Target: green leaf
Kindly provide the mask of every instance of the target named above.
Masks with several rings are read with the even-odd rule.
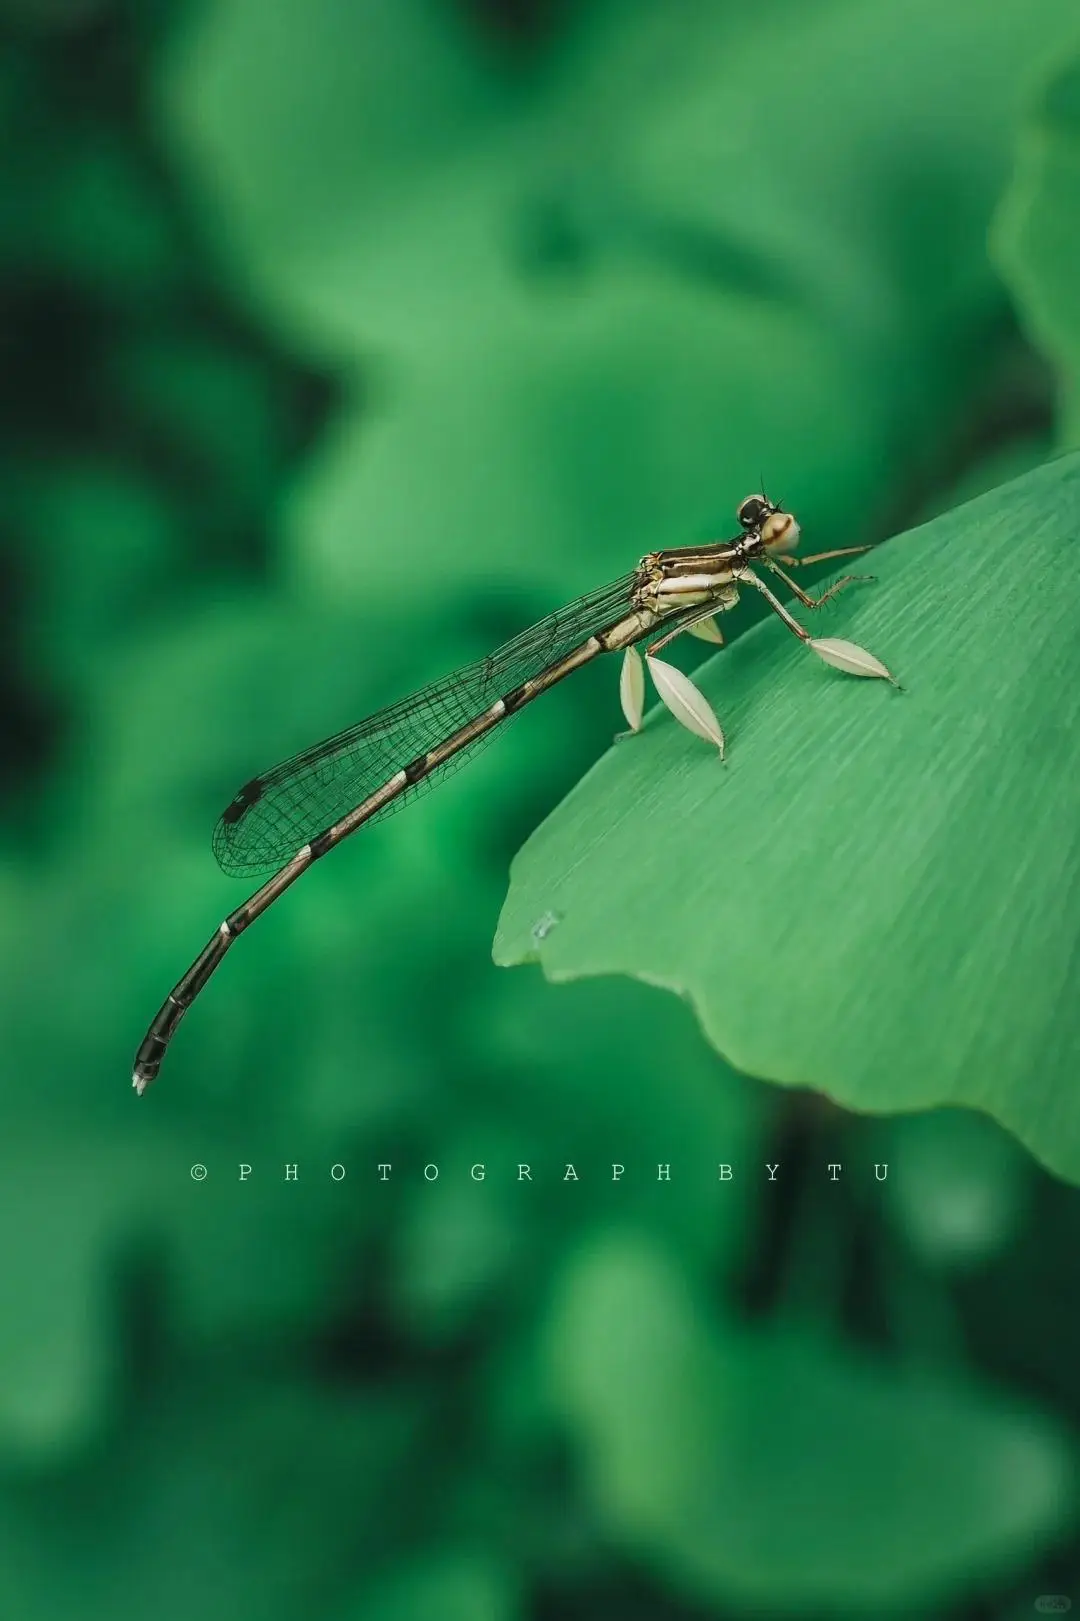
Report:
[[[1022,1565],[1066,1518],[1073,1462],[1046,1420],[962,1379],[876,1363],[823,1335],[793,1328],[750,1333],[714,1320],[669,1259],[637,1240],[612,1235],[579,1253],[560,1280],[546,1334],[546,1359],[555,1400],[579,1445],[591,1495],[610,1535],[672,1587],[695,1597],[781,1609],[898,1606],[952,1595]]]
[[[701,6],[686,18],[640,4],[583,8],[529,84],[510,84],[457,16],[427,0],[343,14],[335,0],[283,0],[271,26],[257,0],[229,0],[200,12],[164,64],[158,93],[179,157],[206,190],[246,271],[289,325],[356,357],[372,384],[362,411],[342,421],[305,482],[291,525],[289,571],[317,592],[364,602],[390,548],[411,596],[441,601],[461,583],[494,591],[517,573],[572,595],[655,546],[703,538],[763,469],[779,490],[800,489],[803,517],[849,535],[896,502],[911,470],[935,462],[1002,339],[1004,296],[984,250],[988,220],[1004,179],[1024,68],[1071,13],[1064,0],[1010,0],[993,8],[915,0],[904,13],[851,0],[822,8]],[[536,247],[554,217],[573,241],[568,263]]]
[[[1080,718],[1080,583],[1074,561],[1080,522],[1080,459],[1064,457],[880,548],[873,559],[878,584],[851,588],[828,613],[832,628],[884,658],[907,690],[852,679],[824,668],[775,620],[760,624],[702,667],[697,677],[729,736],[728,763],[655,710],[638,737],[617,744],[536,832],[516,858],[493,953],[500,964],[539,959],[551,979],[624,971],[689,997],[709,1038],[739,1069],[785,1084],[816,1087],[851,1107],[874,1111],[911,1110],[949,1102],[986,1109],[1059,1173],[1080,1180],[1080,1024],[1074,907],[1080,858],[1080,783],[1071,739]],[[538,940],[535,921],[550,913],[560,923]]]
[[[1031,1165],[1012,1138],[1003,1133],[985,1115],[942,1108],[931,1113],[901,1117],[894,1122],[889,1157],[892,1161],[884,1189],[884,1204],[898,1233],[929,1270],[973,1270],[983,1267],[1009,1245],[1018,1241],[1029,1217],[1029,1197],[1032,1186]]]
[[[74,1615],[96,1618],[143,1614],[174,1621],[195,1613],[212,1618],[243,1614],[284,1621],[315,1591],[337,1590],[384,1555],[396,1530],[395,1485],[404,1469],[419,1469],[416,1435],[425,1393],[382,1389],[376,1394],[318,1388],[294,1376],[270,1377],[247,1360],[218,1358],[186,1368],[160,1367],[153,1396],[132,1404],[117,1425],[111,1448],[94,1451],[68,1472],[24,1478],[9,1474],[0,1488],[0,1611],[27,1621],[58,1621]]]
[[[520,583],[573,596],[624,570],[654,545],[706,538],[710,519],[729,528],[732,508],[764,466],[783,488],[800,488],[823,526],[849,532],[865,514],[867,488],[835,478],[836,467],[878,468],[886,454],[893,400],[800,311],[748,297],[720,296],[710,287],[637,265],[615,269],[596,291],[565,303],[515,298],[508,312],[478,311],[467,328],[439,335],[410,366],[373,420],[363,413],[341,423],[298,492],[288,526],[292,568],[312,589],[334,600],[366,601],[388,544],[400,578],[410,580],[410,602],[430,612],[453,593],[489,599]],[[783,388],[742,388],[749,375],[784,377]]]
[[[999,260],[1016,293],[1026,325],[1062,375],[1062,435],[1067,444],[1080,441],[1080,304],[1076,296],[1077,268],[1080,263],[1080,54],[1072,54],[1047,80],[1023,130],[1016,172],[998,217],[993,238]]]
[[[514,1621],[522,1612],[513,1578],[491,1555],[467,1550],[423,1550],[415,1551],[394,1573],[362,1592],[358,1601],[333,1614],[332,1621],[427,1621],[435,1615],[443,1621]]]

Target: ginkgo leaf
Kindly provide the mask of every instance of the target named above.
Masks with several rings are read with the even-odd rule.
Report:
[[[1080,523],[1080,453],[1056,459],[880,546],[875,556],[876,590],[841,597],[837,609],[856,647],[887,650],[906,680],[904,700],[816,670],[801,645],[770,615],[693,674],[708,697],[721,698],[736,742],[730,771],[714,772],[668,726],[655,726],[599,763],[518,853],[494,951],[498,962],[539,959],[551,979],[629,973],[686,997],[713,1045],[736,1067],[760,1077],[823,1092],[847,1107],[875,1114],[963,1105],[992,1115],[1058,1173],[1080,1183],[1080,967],[1075,950],[1075,893],[1080,864],[1080,780],[1068,742],[1080,724],[1080,577],[1072,566]],[[702,829],[739,828],[740,861],[701,862]],[[560,927],[538,948],[528,931],[549,907],[561,913]],[[664,885],[662,914],[638,907],[638,894]],[[629,863],[635,866],[634,894],[619,890]],[[784,1017],[775,1018],[775,985],[784,985]]]
[[[1025,111],[1025,128],[1016,152],[1016,164],[991,234],[991,246],[1014,292],[1024,326],[1054,368],[1062,407],[1056,428],[1061,442],[1075,444],[1080,440],[1080,312],[1075,294],[1077,260],[1080,255],[1080,210],[1076,208],[1077,166],[1080,161],[1080,48],[1073,47],[1051,69]]]
[[[636,732],[641,729],[645,697],[645,681],[643,660],[636,647],[630,646],[626,649],[620,676],[620,702],[625,717],[631,729]]]
[[[661,700],[680,723],[696,735],[717,745],[723,757],[724,747],[724,735],[712,709],[696,685],[679,668],[650,656],[649,669]]]
[[[876,657],[855,643],[842,639],[832,638],[810,639],[808,644],[823,661],[837,669],[856,676],[885,679],[896,685],[895,677]]]

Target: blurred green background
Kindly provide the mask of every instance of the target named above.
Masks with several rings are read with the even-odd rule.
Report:
[[[1066,0],[762,0],[672,0],[2,0],[0,69],[3,478],[0,484],[2,1231],[0,1290],[0,1614],[5,1621],[202,1616],[367,1621],[679,1621],[778,1614],[1013,1618],[1048,1594],[1080,1595],[1074,1536],[1080,1377],[1076,1198],[985,1117],[957,1110],[873,1119],[736,1074],[709,1047],[681,1001],[626,978],[548,986],[537,969],[497,970],[490,951],[511,857],[619,728],[614,661],[580,673],[436,793],[337,851],[250,933],[182,1027],[158,1085],[138,1104],[127,1085],[134,1046],[168,988],[243,890],[215,869],[208,831],[240,782],[630,568],[644,551],[730,532],[733,505],[764,476],[820,545],[876,541],[1028,468],[1079,437],[1080,41]]]

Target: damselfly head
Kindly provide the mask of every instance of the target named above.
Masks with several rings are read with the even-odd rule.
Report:
[[[753,494],[743,499],[737,510],[737,519],[743,529],[749,534],[758,536],[767,551],[792,551],[797,544],[799,537],[799,527],[795,519],[763,494]]]

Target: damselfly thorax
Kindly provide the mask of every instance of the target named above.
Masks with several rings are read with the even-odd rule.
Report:
[[[764,497],[752,496],[741,504],[738,515],[745,532],[734,540],[649,553],[641,562],[641,602],[664,615],[716,598],[718,609],[731,607],[738,599],[738,580],[755,560],[769,563],[795,548],[800,530],[793,516],[768,503]]]
[[[358,828],[394,811],[488,741],[499,726],[572,672],[606,652],[622,650],[621,703],[632,732],[641,730],[647,665],[662,701],[687,729],[724,750],[724,735],[706,699],[689,678],[654,654],[683,631],[717,644],[724,641],[714,616],[733,607],[743,586],[759,592],[792,633],[827,662],[854,674],[892,679],[884,665],[851,643],[812,638],[757,572],[759,566],[778,576],[804,606],[815,609],[858,576],[844,576],[816,598],[792,581],[784,569],[868,549],[854,546],[803,559],[794,556],[800,530],[793,516],[761,494],[744,499],[737,512],[741,533],[731,540],[648,554],[632,573],[558,610],[490,654],[246,781],[223,811],[213,835],[213,851],[226,873],[272,872],[259,889],[225,919],[163,1003],[138,1049],[132,1082],[140,1093],[152,1082],[179,1021],[236,938],[312,865]],[[635,645],[658,632],[643,663]]]

